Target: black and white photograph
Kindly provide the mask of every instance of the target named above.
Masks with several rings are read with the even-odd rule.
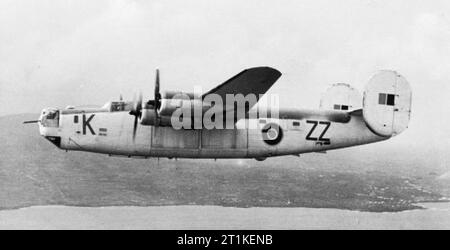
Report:
[[[0,230],[185,230],[170,244],[203,248],[221,245],[271,245],[277,238],[265,230],[449,230],[450,223],[450,2],[445,0],[422,1],[418,0],[238,0],[0,0]],[[256,230],[254,234],[237,234],[218,238],[188,235],[190,230]]]

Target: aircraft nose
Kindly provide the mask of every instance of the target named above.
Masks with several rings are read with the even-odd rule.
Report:
[[[41,136],[42,136],[59,148],[61,148],[61,137],[59,131],[58,132],[59,126],[59,110],[57,109],[47,108],[42,110],[40,117],[39,128]]]

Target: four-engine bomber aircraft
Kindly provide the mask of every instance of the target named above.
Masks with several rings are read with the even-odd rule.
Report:
[[[381,71],[372,78],[366,86],[363,95],[347,84],[336,84],[329,88],[322,97],[320,109],[315,110],[295,109],[280,109],[263,112],[257,108],[253,109],[255,103],[245,104],[244,115],[235,115],[238,105],[234,103],[217,103],[208,100],[208,95],[222,97],[224,101],[226,95],[256,95],[256,102],[280,78],[281,72],[269,67],[258,67],[245,70],[203,95],[199,96],[191,93],[169,92],[160,93],[159,72],[156,72],[156,78],[154,99],[143,103],[142,94],[132,102],[117,101],[111,102],[100,108],[84,108],[68,107],[64,109],[47,108],[42,111],[39,120],[24,123],[38,122],[40,134],[61,149],[93,152],[107,154],[112,156],[186,158],[254,158],[261,161],[269,157],[287,155],[297,155],[310,152],[318,152],[387,140],[406,129],[410,119],[411,103],[411,89],[405,78],[393,71]],[[201,120],[213,106],[219,106],[217,117],[212,116],[211,119],[229,120],[228,113],[232,113],[233,128],[206,128]],[[175,128],[173,114],[186,105],[192,111],[178,119],[191,123],[191,127]],[[200,127],[192,125],[200,120]],[[199,116],[195,111],[200,110]]]

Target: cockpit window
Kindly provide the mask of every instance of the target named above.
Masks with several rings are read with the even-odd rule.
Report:
[[[56,112],[49,112],[51,113],[47,114],[46,119],[51,120],[53,120],[57,118],[58,114],[57,110]]]
[[[124,111],[125,109],[125,103],[123,102],[112,102],[111,105],[111,112],[115,112]]]

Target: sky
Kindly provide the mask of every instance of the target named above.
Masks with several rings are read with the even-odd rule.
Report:
[[[0,0],[0,116],[19,113],[37,113],[44,107],[65,107],[69,105],[96,104],[101,105],[122,95],[130,101],[140,89],[149,100],[152,96],[156,68],[161,69],[161,89],[166,90],[180,90],[192,92],[194,85],[201,85],[206,92],[249,66],[272,66],[284,74],[269,92],[279,94],[281,107],[317,108],[323,91],[331,84],[339,82],[349,83],[361,91],[372,75],[383,69],[396,70],[410,82],[413,90],[412,118],[409,129],[391,145],[422,148],[425,152],[450,148],[449,106],[450,50],[450,2],[445,0],[422,1],[416,0],[359,0],[267,1],[263,0],[237,1],[186,0],[169,1],[95,0]]]

